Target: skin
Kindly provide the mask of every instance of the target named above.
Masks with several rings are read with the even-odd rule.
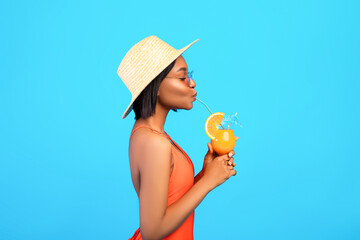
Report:
[[[159,88],[157,101],[155,109],[155,114],[147,119],[139,119],[134,123],[134,128],[140,125],[147,125],[158,131],[164,133],[164,126],[167,115],[170,110],[174,108],[177,109],[185,109],[190,110],[193,106],[193,95],[197,93],[195,89],[196,84],[192,79],[190,83],[190,87],[187,85],[186,80],[179,79],[187,77],[187,71],[176,71],[179,69],[184,68],[188,69],[185,59],[180,55],[176,60],[175,64],[173,68],[162,82]]]
[[[203,169],[195,176],[193,187],[175,203],[168,207],[167,204],[169,181],[173,166],[173,161],[171,157],[171,144],[169,140],[147,128],[139,128],[133,135],[129,144],[129,155],[131,174],[134,187],[139,198],[140,216],[140,228],[143,239],[161,239],[177,229],[187,218],[201,202],[209,192],[235,174],[233,159],[234,150],[228,155],[218,156],[212,148],[210,143],[208,143],[208,151],[204,158]],[[186,79],[188,68],[185,59],[180,55],[176,60],[174,67],[160,85],[155,110],[155,114],[146,119],[139,118],[135,123],[133,129],[141,125],[146,125],[160,132],[165,133],[164,126],[167,115],[171,109],[185,109],[190,110],[193,106],[196,83],[192,79],[189,87]],[[184,67],[186,71],[177,71]]]

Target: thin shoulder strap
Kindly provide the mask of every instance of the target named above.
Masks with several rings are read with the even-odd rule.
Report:
[[[187,154],[174,140],[165,132],[167,136],[169,139],[173,144],[174,145],[183,153],[189,162],[191,162],[191,160],[189,156]]]
[[[140,126],[139,126],[134,129],[133,130],[130,136],[130,139],[128,140],[130,140],[134,132],[140,128],[144,128],[142,127],[148,128],[157,133],[165,137],[166,137],[166,135],[150,127],[146,125],[142,125]]]

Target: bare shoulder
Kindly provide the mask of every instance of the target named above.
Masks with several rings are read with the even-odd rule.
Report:
[[[151,147],[159,148],[159,147],[163,149],[163,150],[170,149],[171,145],[167,138],[157,133],[152,131],[151,129],[145,128],[141,128],[134,132],[130,141],[130,147],[135,148],[138,150],[140,150],[144,148],[153,148]]]
[[[147,128],[141,128],[134,132],[131,138],[129,145],[129,150],[130,160],[136,162],[140,171],[142,166],[146,166],[146,161],[151,161],[155,163],[154,161],[163,161],[162,159],[171,157],[171,144],[167,138]]]

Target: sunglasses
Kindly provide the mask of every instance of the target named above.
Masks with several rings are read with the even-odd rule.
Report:
[[[190,86],[190,83],[191,79],[194,80],[194,71],[190,71],[192,72],[189,72],[187,77],[185,79],[183,78],[175,78],[177,79],[182,79],[180,80],[184,79],[185,82],[186,80],[187,85]],[[173,78],[175,77],[164,77],[167,78]]]

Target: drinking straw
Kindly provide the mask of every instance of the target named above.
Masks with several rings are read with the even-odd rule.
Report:
[[[199,99],[197,97],[196,100],[197,100],[203,104],[212,115],[213,113],[212,112],[206,104]],[[222,129],[226,129],[222,126],[221,122],[220,125],[222,128]]]
[[[211,111],[206,104],[199,99],[197,97],[196,100],[197,100],[203,104],[205,105],[205,106],[212,115],[212,112]]]
[[[237,116],[237,111],[234,116],[239,122],[240,127],[242,127],[242,125],[240,121],[237,117],[236,114]],[[228,126],[228,130],[229,129],[233,121],[231,121],[230,125]]]
[[[228,126],[228,131],[230,127],[233,121],[233,119]],[[231,118],[230,117],[230,119],[231,119]]]
[[[240,121],[236,115],[237,115],[237,113],[236,111],[235,117],[239,122],[239,126],[242,128],[243,127]]]

